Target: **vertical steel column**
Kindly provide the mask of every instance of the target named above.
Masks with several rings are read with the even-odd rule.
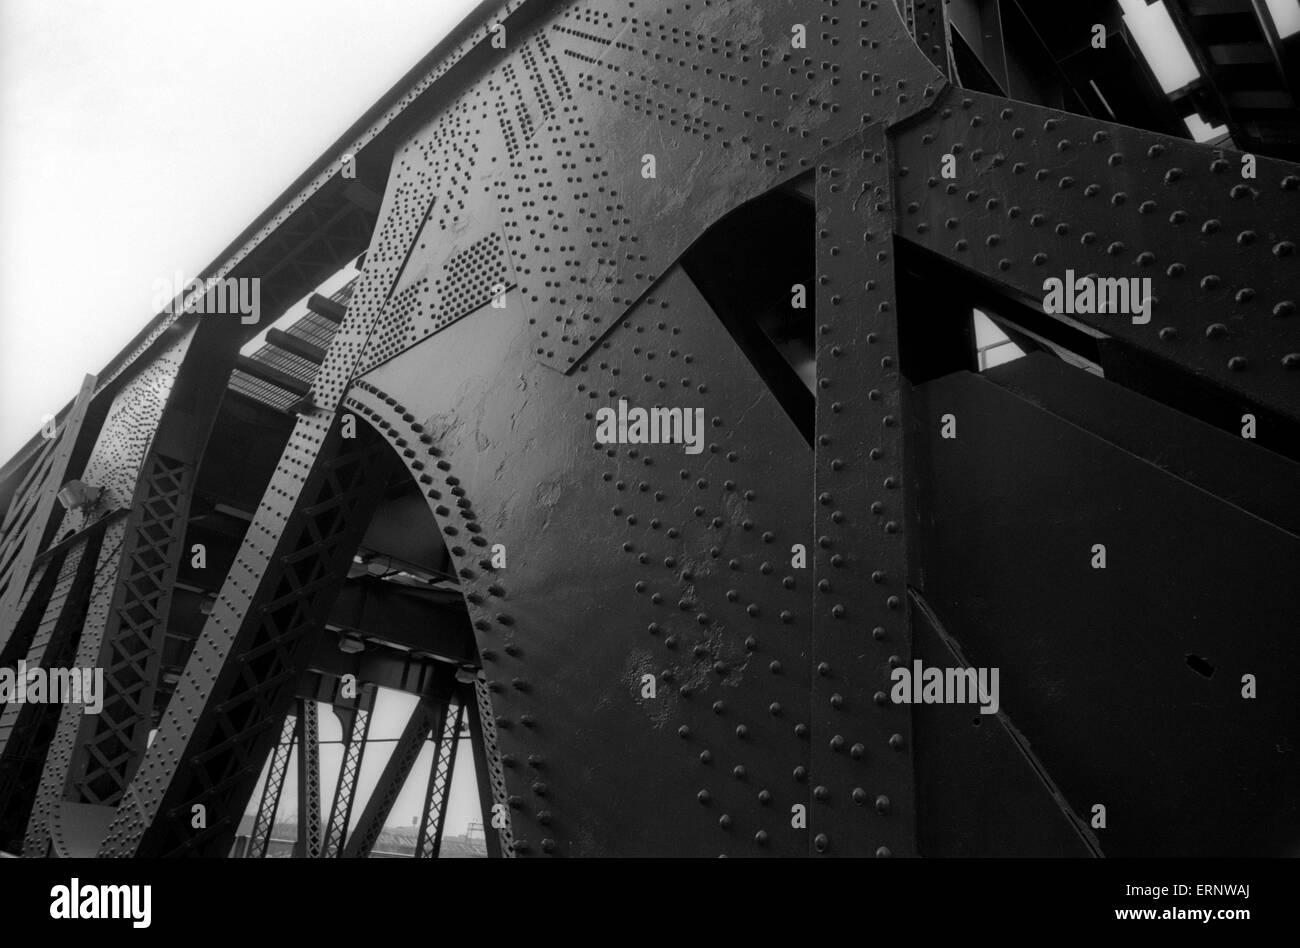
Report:
[[[292,712],[285,716],[280,738],[272,753],[270,766],[246,852],[247,858],[265,858],[288,767],[289,759],[296,741],[298,731],[296,715]]]
[[[319,858],[321,851],[321,811],[318,706],[313,698],[299,698],[298,727],[298,833],[293,853],[296,857]]]
[[[416,858],[435,858],[439,856],[462,722],[464,717],[464,705],[458,702],[453,716],[449,707],[444,708],[441,732],[434,749],[434,758],[432,762],[415,852]]]
[[[911,636],[908,614],[904,444],[906,382],[900,373],[893,257],[893,203],[890,156],[884,126],[874,125],[822,156],[817,173],[817,413],[814,593],[812,721],[812,800],[809,824],[812,852],[854,856],[916,853],[909,709],[889,703],[890,677],[894,664],[910,662]]]
[[[1074,313],[1070,318],[1107,335],[1102,352],[1124,350],[1152,365],[1171,362],[1198,382],[1220,386],[1243,405],[1227,414],[1235,434],[1242,410],[1250,409],[1261,418],[1261,445],[1272,431],[1294,431],[1300,412],[1295,379],[1300,357],[1291,323],[1300,302],[1295,260],[1300,216],[1300,166],[1255,155],[1255,178],[1243,178],[1241,156],[1192,142],[1057,110],[963,90],[951,90],[925,115],[890,131],[898,165],[896,235],[986,279],[999,294],[1040,307],[1045,304],[1045,279],[1097,273],[1101,279],[1143,280],[1140,304],[1149,285],[1149,307],[1144,314]],[[943,182],[936,176],[948,154],[956,157],[957,180]]]
[[[353,808],[356,785],[364,754],[376,693],[375,686],[365,685],[357,700],[356,706],[351,712],[351,726],[345,738],[344,756],[340,769],[322,852],[323,858],[338,858],[342,853]]]

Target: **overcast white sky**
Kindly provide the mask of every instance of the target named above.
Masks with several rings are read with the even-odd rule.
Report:
[[[178,270],[192,278],[463,17],[478,4],[472,0],[0,0],[0,464],[37,431],[43,414],[56,412],[74,396],[85,373],[98,372],[152,316],[153,282]]]
[[[57,412],[76,392],[85,373],[98,372],[153,316],[153,283],[177,270],[192,278],[477,4],[475,0],[0,0],[0,465],[36,431],[44,414]],[[469,754],[458,768],[447,832],[460,833],[469,819],[479,819]],[[375,714],[372,737],[396,737],[415,698],[389,695]],[[407,826],[420,809],[429,752],[427,748],[389,822]],[[359,801],[372,789],[392,745],[376,744],[363,770]],[[322,752],[327,809],[342,752],[328,745]],[[322,713],[322,738],[340,738],[333,715]],[[289,780],[283,806],[293,810],[293,779]]]

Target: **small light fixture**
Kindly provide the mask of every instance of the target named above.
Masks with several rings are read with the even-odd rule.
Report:
[[[478,670],[475,666],[467,665],[460,665],[455,672],[455,678],[459,683],[471,684],[475,682],[478,674]]]
[[[57,493],[57,498],[63,507],[70,510],[88,507],[96,503],[102,494],[102,488],[91,486],[79,480],[74,479],[66,483]]]
[[[365,642],[360,636],[344,632],[339,635],[338,646],[340,651],[346,654],[357,654],[363,652],[365,648]]]

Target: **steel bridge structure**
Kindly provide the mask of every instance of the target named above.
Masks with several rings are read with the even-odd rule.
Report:
[[[1156,83],[1117,3],[996,0],[512,0],[480,6],[214,261],[204,278],[260,280],[261,322],[176,307],[160,314],[0,471],[0,669],[102,668],[103,709],[10,700],[0,711],[0,848],[31,857],[264,856],[291,764],[296,762],[299,857],[367,857],[423,749],[434,746],[415,855],[438,856],[454,767],[473,767],[490,856],[1280,855],[1300,853],[1300,581],[1300,113],[1297,35],[1281,36],[1263,0],[1163,0],[1198,76],[1172,92]],[[623,403],[702,418],[698,449],[597,436],[602,410]],[[898,671],[997,669],[997,705],[899,700]],[[369,800],[356,793],[378,691],[418,698]],[[1133,280],[1135,313],[1048,312],[1045,281]],[[319,708],[338,716],[345,752],[329,807],[322,805]],[[1189,116],[1217,131],[1192,141]],[[92,499],[62,504],[75,481]],[[238,824],[257,799],[251,834]]]

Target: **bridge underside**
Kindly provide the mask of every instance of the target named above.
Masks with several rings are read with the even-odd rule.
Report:
[[[440,855],[455,767],[472,767],[489,856],[1291,855],[1299,851],[1295,620],[1300,611],[1300,282],[1294,260],[1300,204],[1294,49],[1250,3],[1168,2],[1202,77],[1170,96],[1149,80],[1116,4],[1086,3],[1049,21],[1000,2],[545,3],[514,0],[481,10],[347,147],[213,272],[271,283],[275,327],[255,338],[233,318],[185,315],[159,321],[4,472],[0,592],[0,668],[103,668],[103,710],[10,700],[0,713],[0,848],[33,856],[267,856],[289,771],[298,792],[295,856],[369,856],[408,781],[425,780],[414,855]],[[356,790],[380,693],[402,691],[415,702],[368,797]],[[1133,287],[1124,313],[1045,305],[1046,282],[1097,279]],[[676,408],[684,438],[606,437],[608,412]],[[344,749],[329,807],[322,806],[319,707],[337,715]],[[62,510],[54,496],[72,479],[104,490],[97,503]],[[1225,129],[1213,145],[1181,138],[1191,113]],[[980,682],[962,698],[925,683],[930,668],[945,682]]]

